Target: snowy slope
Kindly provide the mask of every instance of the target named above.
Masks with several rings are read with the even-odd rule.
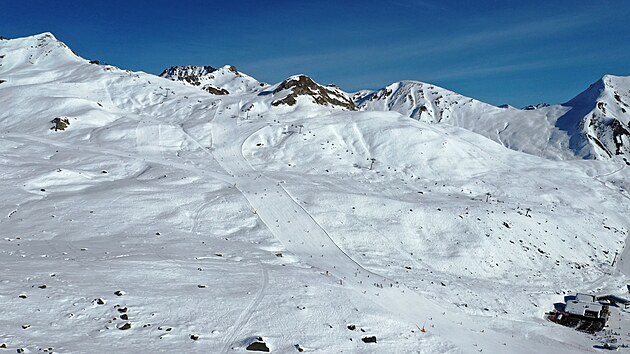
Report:
[[[482,136],[457,127],[422,123],[393,112],[353,112],[333,101],[345,102],[337,89],[319,85],[299,89],[300,76],[263,89],[216,95],[170,79],[88,63],[49,34],[0,42],[0,122],[0,192],[5,197],[0,209],[3,320],[0,324],[0,343],[34,352],[53,347],[55,352],[241,352],[260,335],[273,352],[385,352],[458,353],[497,352],[514,353],[546,352],[571,353],[590,352],[595,343],[588,336],[546,321],[543,314],[570,292],[599,290],[623,295],[630,271],[623,248],[628,230],[628,169],[614,161],[551,161],[508,149]],[[64,130],[53,130],[55,117],[70,123]],[[293,95],[296,104],[273,104]],[[610,265],[617,252],[622,256],[617,268]],[[364,343],[365,336],[376,336],[377,343]],[[332,100],[326,104],[316,102],[327,95]]]

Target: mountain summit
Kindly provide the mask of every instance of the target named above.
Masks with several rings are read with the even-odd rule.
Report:
[[[630,77],[606,75],[603,78],[594,83],[590,87],[574,98],[563,105],[569,109],[565,114],[558,118],[556,126],[565,131],[570,137],[570,147],[579,156],[585,158],[605,159],[620,156],[630,165]]]
[[[291,77],[283,81],[274,89],[273,94],[281,97],[272,102],[272,106],[286,105],[291,106],[297,103],[298,97],[303,96],[307,96],[311,98],[313,102],[319,105],[325,105],[341,107],[348,110],[355,110],[355,103],[349,98],[347,94],[335,86],[323,86],[317,83],[307,76],[302,74]]]

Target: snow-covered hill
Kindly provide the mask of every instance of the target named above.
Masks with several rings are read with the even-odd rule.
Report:
[[[620,161],[550,160],[531,155],[546,155],[532,146],[529,154],[513,151],[472,131],[484,122],[505,128],[493,136],[515,150],[554,139],[540,133],[521,143],[518,134],[536,123],[516,121],[521,110],[512,109],[510,124],[495,123],[499,108],[445,94],[430,112],[448,111],[450,124],[430,124],[393,112],[354,112],[342,90],[317,84],[301,75],[278,84],[244,91],[207,77],[209,69],[181,70],[184,82],[87,62],[49,34],[0,42],[0,182],[1,284],[4,321],[0,321],[0,343],[13,350],[84,353],[103,352],[245,352],[253,342],[262,342],[273,352],[313,352],[530,353],[535,352],[588,353],[599,340],[546,321],[543,314],[572,291],[599,291],[624,295],[630,272],[630,253],[624,248],[629,227],[629,170]],[[466,130],[456,126],[466,118],[455,107],[486,115]],[[535,110],[555,128],[553,117],[572,108],[552,106]],[[206,83],[230,92],[221,96],[198,89]],[[422,86],[435,104],[434,89]],[[547,147],[561,156],[562,148]]]

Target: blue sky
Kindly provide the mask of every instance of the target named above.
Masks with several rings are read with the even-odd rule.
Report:
[[[595,1],[533,1],[488,0],[484,1],[426,0],[357,1],[327,0],[298,1],[270,0],[248,1],[73,1],[3,0],[0,15],[0,35],[12,38],[50,31],[85,58],[101,60],[128,69],[158,73],[171,65],[235,65],[240,70],[262,81],[274,83],[294,74],[306,73],[322,84],[336,83],[348,92],[363,88],[376,89],[396,81],[407,79],[429,82],[493,104],[508,103],[518,107],[539,102],[559,103],[567,101],[605,74],[630,75],[630,1]]]

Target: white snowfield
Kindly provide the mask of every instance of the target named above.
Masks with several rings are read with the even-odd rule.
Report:
[[[147,74],[87,63],[49,33],[0,42],[0,191],[4,197],[0,207],[0,301],[3,305],[0,340],[10,351],[71,353],[120,352],[247,352],[247,346],[261,336],[271,352],[450,353],[590,353],[599,342],[591,336],[548,322],[544,315],[566,296],[579,290],[627,295],[630,255],[624,247],[629,227],[628,169],[622,160],[549,160],[507,148],[479,134],[444,123],[427,124],[393,112],[356,112],[314,103],[308,95],[297,97],[297,104],[272,106],[274,85],[242,90],[231,86],[227,95],[213,95],[196,87]],[[64,130],[53,130],[53,118],[69,120]],[[363,342],[373,335],[377,343]]]

